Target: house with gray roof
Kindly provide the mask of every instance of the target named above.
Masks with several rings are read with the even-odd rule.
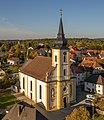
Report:
[[[89,77],[85,80],[85,85],[84,83],[85,87],[84,85],[84,90],[88,92],[93,93],[104,95],[104,73],[100,73],[102,74],[94,74]]]
[[[3,118],[2,120],[49,120],[44,116],[34,107],[24,102],[21,102],[13,106]]]

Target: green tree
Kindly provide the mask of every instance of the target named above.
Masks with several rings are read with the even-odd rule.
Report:
[[[38,53],[34,51],[30,51],[29,56],[30,59],[34,59],[37,55],[38,57]]]
[[[71,114],[66,117],[66,120],[90,120],[91,118],[90,114],[86,108],[80,107],[77,109],[75,108]]]

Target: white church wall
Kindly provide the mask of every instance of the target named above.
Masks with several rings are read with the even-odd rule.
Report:
[[[31,100],[31,92],[32,94],[32,100],[35,101],[36,101],[36,82],[35,78],[28,76],[28,95]],[[31,89],[30,87],[31,87],[30,83],[31,83],[32,80],[32,92]]]
[[[38,80],[37,81],[37,86],[36,84],[37,88],[37,103],[42,102],[46,108],[46,106],[47,101],[46,98],[47,98],[46,95],[46,83],[42,81]],[[42,92],[41,90],[42,94],[42,98],[41,100],[39,94],[40,96],[40,84],[42,88]]]
[[[19,77],[20,75],[20,83],[21,93],[25,93],[23,94],[28,95],[27,91],[28,93],[27,84],[27,75],[24,74],[20,72]],[[25,80],[25,88],[23,90],[23,77]]]

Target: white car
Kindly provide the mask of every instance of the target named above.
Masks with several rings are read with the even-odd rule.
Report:
[[[91,99],[95,99],[95,95],[89,94],[87,94],[86,97]]]

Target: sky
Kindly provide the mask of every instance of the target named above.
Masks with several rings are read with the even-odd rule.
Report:
[[[0,0],[0,40],[13,39],[24,39],[51,38],[56,38],[57,36],[58,29],[59,25],[60,13],[60,9],[64,10],[63,11],[63,17],[62,15],[64,30],[66,38],[81,38],[85,37],[90,38],[104,38],[104,0]]]

